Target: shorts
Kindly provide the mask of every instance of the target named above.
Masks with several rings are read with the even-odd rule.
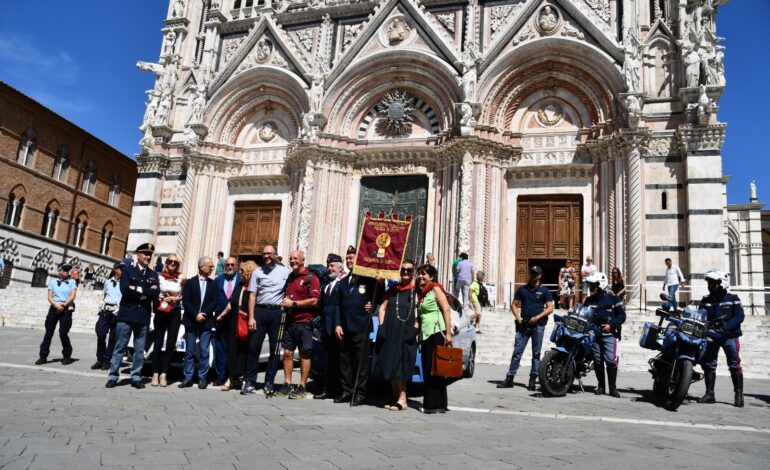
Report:
[[[311,322],[307,322],[303,323],[293,323],[289,324],[285,327],[282,339],[282,345],[284,349],[292,351],[297,348],[301,351],[311,351],[313,347],[312,324]]]
[[[590,290],[589,285],[587,281],[582,281],[581,284],[581,292],[585,293],[586,294],[590,294]]]
[[[482,309],[480,304],[478,300],[477,299],[473,299],[472,298],[471,303],[474,313],[474,318],[480,316],[482,312]]]

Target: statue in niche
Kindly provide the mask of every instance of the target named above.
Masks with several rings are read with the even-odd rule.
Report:
[[[192,110],[191,117],[189,122],[194,123],[201,123],[203,119],[204,110],[206,105],[206,89],[207,87],[204,81],[202,81],[195,87],[195,94],[192,103]]]
[[[160,103],[153,122],[153,126],[165,126],[168,122],[171,106],[171,94],[167,94],[160,98]]]
[[[626,49],[625,60],[623,66],[623,72],[628,92],[637,92],[640,90],[641,82],[640,74],[641,64],[639,58],[638,49],[629,44]]]
[[[159,96],[153,91],[148,91],[148,100],[146,109],[141,126],[140,125],[139,130],[144,131],[150,126],[154,118],[159,105]]]
[[[311,111],[316,112],[320,112],[323,98],[325,75],[321,71],[317,71],[312,74],[311,87],[309,93]]]
[[[464,54],[463,61],[463,73],[462,80],[464,100],[471,102],[475,101],[475,91],[477,79],[477,59],[472,50],[470,50]]]
[[[277,132],[275,124],[271,122],[265,122],[260,128],[258,133],[261,141],[266,143],[270,142],[276,138]]]
[[[387,28],[388,36],[388,40],[390,45],[397,45],[405,40],[410,30],[408,25],[404,19],[400,18],[394,18],[390,23]]]
[[[550,6],[546,5],[540,12],[538,19],[538,24],[542,31],[546,33],[550,33],[554,31],[558,24],[558,16]]]
[[[168,31],[164,37],[163,54],[165,56],[170,56],[174,54],[175,50],[176,34],[172,31]]]
[[[173,4],[172,11],[172,18],[180,18],[184,17],[185,11],[185,1],[183,0],[175,0]]]
[[[256,58],[257,62],[262,63],[266,62],[271,56],[273,51],[273,46],[270,40],[263,38],[258,43],[256,47]]]
[[[695,44],[688,40],[685,40],[682,44],[686,86],[689,88],[697,87],[699,83],[701,64],[701,59],[696,49]]]
[[[139,143],[143,153],[148,154],[152,149],[155,143],[155,141],[149,126],[147,126],[144,131],[144,135],[142,139],[141,139]]]

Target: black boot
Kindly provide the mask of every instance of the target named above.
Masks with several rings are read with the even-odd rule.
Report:
[[[734,387],[735,396],[734,407],[744,407],[743,388],[743,377],[742,373],[731,372],[731,376]]]
[[[616,387],[616,382],[618,369],[617,366],[612,366],[608,364],[606,367],[607,371],[607,375],[609,390],[609,395],[616,398],[620,398],[620,395]]]
[[[496,388],[512,388],[513,386],[513,376],[506,376],[504,380],[496,386],[498,387]]]
[[[704,380],[706,387],[706,393],[699,399],[699,403],[715,403],[715,398],[714,389],[716,377],[716,371],[704,371]]]
[[[527,385],[527,390],[531,391],[535,391],[536,390],[536,386],[535,382],[536,380],[536,376],[532,375],[530,375],[529,380],[528,387]]]
[[[594,393],[597,395],[601,395],[605,394],[605,380],[604,371],[603,367],[599,366],[594,369],[597,379],[598,383],[595,389]]]

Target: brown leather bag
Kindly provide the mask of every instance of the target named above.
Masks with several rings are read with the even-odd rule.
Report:
[[[436,346],[433,352],[431,371],[431,375],[435,377],[452,378],[461,378],[463,375],[463,350],[459,348],[443,346]]]

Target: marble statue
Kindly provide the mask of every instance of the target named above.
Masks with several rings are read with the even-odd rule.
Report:
[[[170,56],[174,54],[175,50],[176,34],[172,31],[168,31],[164,37],[163,54],[165,56]]]
[[[691,88],[699,86],[701,63],[701,59],[696,49],[695,45],[691,41],[685,40],[682,46],[685,74],[686,87]]]
[[[172,11],[172,18],[180,18],[184,17],[185,13],[185,1],[183,0],[175,0],[173,4]]]
[[[558,24],[558,18],[556,14],[553,10],[551,6],[547,5],[540,12],[538,20],[538,24],[543,31],[547,33],[553,32],[556,28]]]
[[[623,72],[628,92],[636,92],[640,91],[641,83],[640,71],[641,65],[638,55],[638,50],[632,46],[627,46],[626,51],[625,60],[623,66]]]
[[[171,108],[171,95],[167,94],[161,97],[160,103],[153,122],[153,125],[158,126],[165,126],[168,122],[168,120]]]
[[[192,110],[191,117],[189,122],[194,123],[199,123],[203,122],[203,116],[206,104],[206,85],[203,81],[197,85],[195,89],[195,94],[192,103]]]
[[[463,62],[463,72],[462,81],[464,100],[469,101],[475,101],[475,91],[477,79],[477,69],[476,58],[474,54],[469,52],[464,55]]]
[[[712,100],[708,97],[705,85],[700,85],[699,90],[700,92],[697,104],[697,109],[698,123],[702,125],[707,125],[710,117],[712,104]]]
[[[146,111],[145,111],[142,123],[139,128],[142,132],[151,124],[154,118],[159,105],[159,96],[152,90],[148,92],[148,98]]]
[[[473,110],[471,105],[467,103],[462,103],[460,107],[461,115],[460,121],[460,125],[464,127],[469,127],[475,125],[476,121],[473,115]]]
[[[757,189],[755,180],[752,180],[749,185],[750,187],[750,201],[754,203],[757,199]]]

